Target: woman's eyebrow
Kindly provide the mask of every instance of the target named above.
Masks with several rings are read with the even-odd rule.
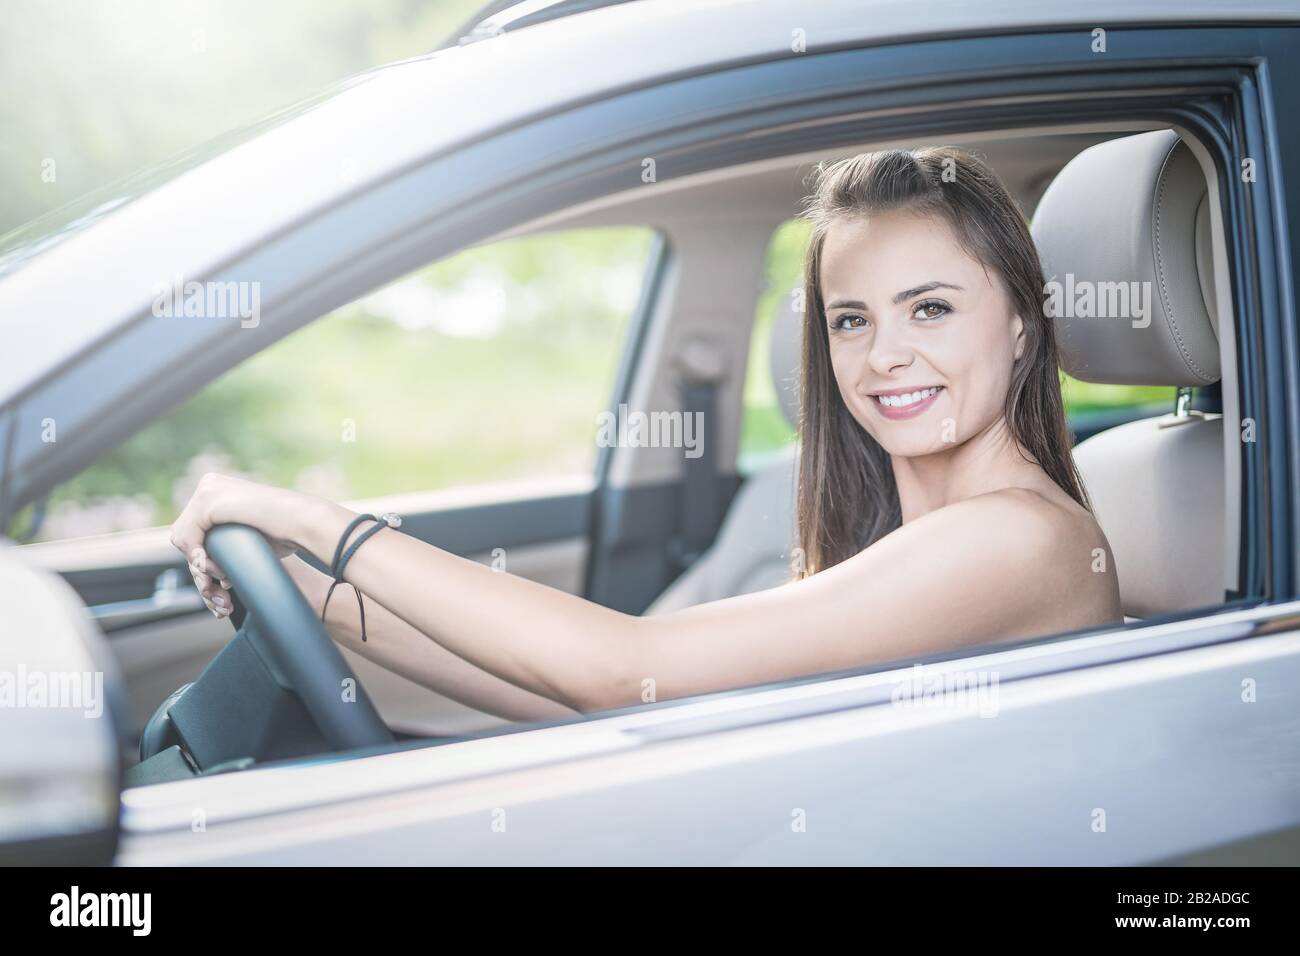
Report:
[[[899,304],[908,299],[921,294],[943,288],[951,289],[957,291],[965,291],[964,287],[950,282],[935,280],[900,292],[894,296],[892,300],[893,304]],[[863,302],[859,300],[839,299],[826,306],[827,311],[842,308],[850,308],[866,311],[870,308]]]
[[[935,280],[903,291],[895,295],[892,300],[893,304],[900,304],[904,301],[917,295],[943,288],[951,289],[957,291],[964,291],[963,287],[949,282]]]

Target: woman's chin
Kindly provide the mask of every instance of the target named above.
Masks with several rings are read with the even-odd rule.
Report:
[[[936,435],[933,428],[917,427],[913,429],[902,429],[892,430],[887,434],[874,433],[873,437],[890,456],[901,458],[917,458],[952,450],[958,443],[953,441],[944,441],[940,435]]]

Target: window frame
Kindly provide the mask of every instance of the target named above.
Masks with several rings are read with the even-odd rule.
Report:
[[[914,115],[848,109],[845,100],[836,100],[817,136],[810,135],[806,123],[780,123],[781,111],[752,113],[699,130],[697,145],[671,154],[681,173],[708,171],[744,162],[879,139],[941,135],[1000,120],[999,129],[1063,125],[1102,120],[1168,124],[1192,134],[1215,157],[1230,265],[1243,418],[1286,401],[1290,411],[1262,424],[1260,448],[1242,448],[1242,578],[1246,593],[1210,607],[1161,615],[1118,627],[1091,628],[1004,643],[952,650],[840,671],[548,721],[524,723],[455,738],[413,741],[395,748],[405,750],[581,723],[637,716],[667,728],[681,711],[703,707],[735,715],[679,727],[682,734],[756,725],[883,702],[880,679],[918,666],[977,668],[1010,654],[1016,664],[1002,670],[1003,680],[1021,680],[1082,668],[1091,668],[1268,635],[1300,623],[1300,606],[1289,604],[1291,564],[1276,552],[1290,541],[1288,496],[1269,492],[1269,480],[1286,462],[1296,405],[1287,393],[1269,394],[1265,374],[1295,383],[1296,353],[1273,353],[1267,366],[1260,349],[1281,339],[1283,319],[1261,307],[1285,284],[1278,276],[1286,261],[1287,237],[1258,207],[1274,204],[1280,185],[1269,176],[1250,201],[1227,171],[1226,161],[1251,149],[1271,151],[1264,134],[1276,121],[1259,92],[1259,62],[1229,53],[1236,48],[1231,31],[1185,31],[1203,36],[1214,64],[1188,68],[1185,50],[1174,65],[1159,65],[1150,57],[1105,75],[1109,96],[1098,100],[1096,76],[1052,71],[1053,96],[1033,92],[1042,77],[1031,70],[983,82],[968,79],[926,87],[926,94],[942,100],[917,121]],[[607,169],[583,169],[589,187],[617,192],[618,151],[612,151]],[[735,91],[729,73],[693,81]],[[918,43],[888,49],[925,63]],[[1006,87],[994,105],[970,105],[990,96],[996,83]],[[671,739],[675,730],[643,731],[653,739]],[[1025,91],[1017,109],[1007,99],[1013,89]],[[849,97],[850,102],[881,98],[873,92]],[[843,73],[827,62],[825,80]],[[985,41],[971,39],[944,43],[977,46]],[[791,71],[800,60],[780,64]]]
[[[1003,651],[1029,651],[1021,676],[1031,677],[1081,666],[1095,666],[1274,632],[1274,620],[1291,621],[1295,611],[1274,606],[1295,596],[1291,550],[1294,493],[1270,479],[1284,472],[1293,449],[1297,405],[1286,388],[1269,393],[1267,380],[1296,381],[1297,351],[1275,347],[1286,343],[1285,321],[1261,306],[1286,292],[1287,239],[1275,220],[1259,213],[1279,204],[1282,184],[1271,176],[1256,182],[1249,197],[1227,169],[1238,155],[1275,155],[1276,117],[1261,90],[1262,64],[1237,44],[1256,31],[1241,27],[1237,37],[1233,31],[1187,30],[1179,34],[1202,41],[1195,52],[1209,62],[1191,67],[1186,49],[1173,56],[1167,35],[1137,30],[1166,53],[1163,58],[1141,43],[1140,63],[1103,73],[1106,97],[1098,99],[1096,75],[1070,73],[1060,64],[1051,72],[1050,95],[1033,85],[1043,78],[1029,69],[1018,76],[929,86],[925,93],[946,102],[927,111],[921,121],[906,113],[900,118],[859,109],[788,123],[748,114],[745,124],[718,123],[728,134],[672,155],[683,171],[702,172],[734,164],[864,141],[978,130],[993,117],[1001,117],[999,129],[1074,125],[1090,121],[1132,121],[1174,126],[1194,136],[1214,157],[1223,212],[1235,317],[1242,419],[1268,407],[1273,420],[1255,447],[1242,446],[1241,589],[1219,605],[1149,618],[1116,628],[1104,627],[1048,635],[1017,642],[969,648],[838,672],[607,711],[577,719],[598,719],[842,681],[923,664],[975,661]],[[996,105],[962,108],[963,100],[990,98],[996,84],[1005,86]],[[574,722],[567,720],[505,728],[490,735]],[[1007,89],[1028,91],[1018,108],[1010,104]],[[928,45],[915,43],[889,49],[894,54]],[[965,47],[984,40],[940,41]],[[853,99],[881,99],[874,90]],[[808,129],[815,121],[823,128],[815,137]],[[736,155],[741,139],[747,153]]]

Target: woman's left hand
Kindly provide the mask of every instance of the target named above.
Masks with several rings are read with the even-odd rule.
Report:
[[[186,556],[195,584],[210,610],[219,618],[229,615],[232,609],[231,586],[226,573],[208,556],[204,544],[207,532],[216,524],[237,523],[253,526],[264,534],[279,557],[283,558],[298,550],[301,530],[307,526],[311,515],[323,501],[305,494],[219,474],[206,474],[200,481],[193,495],[172,527],[171,542]]]

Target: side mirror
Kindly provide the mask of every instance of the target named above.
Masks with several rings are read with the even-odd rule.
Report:
[[[117,845],[122,768],[121,685],[108,648],[73,590],[59,576],[23,564],[18,551],[0,538],[0,865],[95,865],[111,863]]]

